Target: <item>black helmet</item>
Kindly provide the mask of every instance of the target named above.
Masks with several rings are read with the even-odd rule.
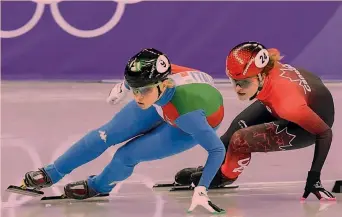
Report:
[[[142,50],[131,58],[128,62],[125,68],[125,72],[124,76],[127,83],[130,87],[135,88],[143,87],[148,85],[157,83],[166,79],[171,72],[171,65],[169,60],[166,55],[159,51],[153,48],[149,48]]]

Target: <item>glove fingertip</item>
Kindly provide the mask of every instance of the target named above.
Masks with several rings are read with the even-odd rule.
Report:
[[[301,197],[299,201],[301,203],[305,203],[306,198],[305,197]]]
[[[220,210],[222,211],[218,211],[211,214],[216,215],[226,214],[226,211],[224,210]]]
[[[335,202],[338,200],[335,198],[321,198],[320,201],[325,202],[323,201]]]

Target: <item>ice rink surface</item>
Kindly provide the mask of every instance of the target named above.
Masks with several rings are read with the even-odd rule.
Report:
[[[101,83],[41,82],[2,82],[1,89],[1,216],[8,217],[83,217],[97,216],[104,217],[114,216],[127,217],[145,216],[149,217],[212,216],[199,207],[193,214],[185,214],[190,204],[192,192],[169,192],[165,189],[152,191],[151,186],[158,182],[171,181],[175,173],[181,168],[203,165],[207,155],[199,146],[173,157],[139,164],[131,177],[117,186],[108,198],[85,201],[58,201],[43,203],[39,199],[4,192],[8,185],[19,183],[25,173],[52,162],[70,146],[89,131],[100,126],[112,118],[127,100],[118,105],[108,105],[105,100],[113,84]],[[226,217],[317,217],[342,217],[342,194],[335,194],[339,200],[335,203],[321,203],[311,195],[305,204],[299,202],[305,183],[307,172],[311,164],[314,150],[312,146],[301,150],[282,152],[253,154],[251,163],[236,182],[240,187],[234,190],[208,191],[212,201],[227,211]],[[342,180],[342,147],[339,142],[342,138],[342,84],[327,84],[334,97],[336,115],[333,129],[334,133],[333,143],[321,177],[326,189],[331,190],[334,180]],[[46,195],[61,194],[63,185],[69,182],[84,179],[89,175],[100,173],[121,144],[110,148],[97,159],[77,169],[54,187],[45,191]],[[229,124],[238,113],[250,103],[238,102],[229,84],[221,84],[217,86],[224,95],[225,103],[225,119],[218,132],[220,135],[228,128]]]

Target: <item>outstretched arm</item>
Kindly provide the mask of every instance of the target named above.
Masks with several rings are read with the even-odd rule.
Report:
[[[281,112],[278,114],[283,118],[297,124],[307,131],[316,136],[315,145],[315,149],[312,163],[310,171],[308,173],[305,189],[303,196],[303,200],[308,197],[310,193],[315,194],[317,198],[321,200],[323,198],[329,200],[335,200],[335,197],[329,192],[322,187],[320,177],[323,166],[329,152],[331,146],[332,140],[332,130],[303,100],[299,99],[295,101],[294,100],[286,102],[283,104]]]
[[[197,111],[190,112],[179,117],[175,122],[180,129],[189,134],[208,152],[208,156],[199,185],[208,188],[216,173],[219,169],[224,159],[225,153],[225,147],[213,128],[208,124],[205,114],[203,110],[195,110]]]

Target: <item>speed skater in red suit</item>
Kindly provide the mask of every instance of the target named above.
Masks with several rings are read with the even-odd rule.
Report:
[[[313,145],[315,149],[312,164],[308,172],[302,200],[304,200],[312,193],[320,200],[337,200],[334,196],[321,185],[321,172],[330,149],[333,135],[332,130],[335,115],[333,98],[330,92],[318,76],[304,69],[300,69],[281,62],[282,57],[277,49],[268,49],[260,43],[250,41],[239,44],[232,49],[226,59],[226,73],[233,85],[235,91],[240,100],[255,100],[234,119],[228,129],[221,137],[226,149],[226,155],[222,165],[211,183],[211,187],[223,186],[234,182],[249,164],[251,160],[251,154],[257,152],[271,152],[301,149]],[[203,167],[185,168],[176,173],[175,181],[180,184],[197,184],[202,174]]]

